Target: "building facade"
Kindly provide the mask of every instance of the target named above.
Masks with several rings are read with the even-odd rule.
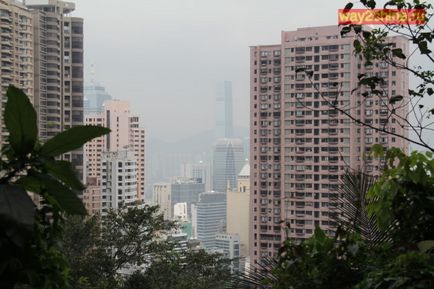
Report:
[[[123,206],[128,206],[136,204],[138,200],[137,195],[137,164],[133,151],[123,150],[125,151],[108,152],[104,152],[102,156],[101,175],[102,200],[101,207],[101,213],[106,214],[108,210],[112,209],[116,210]]]
[[[172,182],[171,187],[171,215],[174,216],[173,212],[175,204],[180,203],[186,203],[187,209],[187,216],[188,220],[191,220],[191,206],[197,203],[199,199],[199,195],[205,192],[205,184],[196,182],[198,180],[178,178]]]
[[[153,185],[153,204],[155,205],[159,205],[160,209],[160,212],[163,213],[163,216],[165,220],[171,220],[172,218],[172,212],[171,189],[171,184],[169,183],[157,183]]]
[[[8,85],[12,84],[22,89],[28,95],[34,106],[37,113],[39,134],[40,139],[44,141],[71,127],[83,124],[83,19],[69,16],[75,9],[75,4],[58,0],[32,0],[24,1],[25,5],[20,2],[11,0],[1,0],[0,5],[1,66],[0,83],[2,99],[5,94]],[[71,161],[83,177],[83,151],[80,149],[64,155],[63,159]],[[0,142],[5,143],[8,134],[2,129]],[[2,101],[1,107],[6,102]]]
[[[26,5],[31,11],[33,15],[34,55],[35,63],[34,67],[35,99],[34,104],[39,120],[39,132],[41,140],[46,140],[71,127],[84,124],[83,113],[83,19],[69,16],[75,9],[74,3],[57,0],[26,0]],[[83,177],[83,150],[79,149],[63,156],[64,159],[70,161]]]
[[[195,222],[192,227],[196,227],[197,234],[197,238],[205,249],[212,249],[216,244],[215,240],[216,234],[224,232],[226,227],[226,193],[216,192],[206,192],[199,195],[199,201],[195,207],[196,212],[192,214],[196,216],[194,218]]]
[[[359,74],[387,77],[387,82],[380,87],[384,96],[408,95],[408,74],[381,62],[365,68],[363,61],[354,56],[353,36],[341,37],[338,26],[328,26],[300,29],[282,33],[281,44],[256,46],[250,48],[250,91],[251,99],[250,116],[251,130],[250,134],[251,188],[251,210],[250,255],[253,262],[263,257],[276,255],[287,232],[290,238],[302,240],[311,236],[316,226],[320,226],[331,237],[337,227],[330,216],[338,210],[337,193],[340,178],[347,168],[359,169],[377,175],[381,170],[381,164],[369,158],[367,154],[374,143],[407,149],[408,143],[388,134],[355,124],[347,116],[329,106],[331,102],[364,121],[377,126],[381,125],[388,131],[405,135],[405,131],[393,117],[389,119],[390,104],[372,95],[363,96],[360,92],[351,93],[357,86]],[[406,54],[409,45],[402,38],[394,37],[389,39]],[[312,71],[312,79],[308,78],[299,68]],[[405,116],[406,106],[399,108]]]
[[[218,139],[214,149],[213,162],[213,190],[219,192],[225,192],[229,189],[236,188],[236,181],[238,173],[240,172],[244,164],[244,158],[243,145],[241,139]]]
[[[237,188],[233,190],[229,190],[227,193],[227,234],[236,234],[239,236],[240,246],[240,256],[245,257],[249,257],[249,241],[250,233],[249,229],[250,223],[249,213],[250,203],[250,167],[247,163],[242,169],[237,179]]]
[[[144,129],[140,127],[139,121],[139,117],[132,115],[129,109],[129,105],[128,101],[116,100],[107,100],[104,104],[105,127],[110,128],[112,132],[105,136],[105,150],[108,152],[113,152],[121,150],[128,150],[133,151],[136,159],[137,171],[137,199],[142,200],[144,199],[145,181],[145,134]]]

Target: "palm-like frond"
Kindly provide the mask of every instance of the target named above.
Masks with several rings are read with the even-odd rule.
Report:
[[[369,205],[373,200],[368,198],[367,197],[369,189],[375,182],[377,178],[374,176],[366,174],[360,171],[356,172],[347,171],[341,180],[338,192],[338,203],[340,203],[340,213],[332,216],[332,217],[340,226],[343,231],[350,231],[358,233],[372,246],[373,246],[391,239],[389,237],[388,231],[380,231],[377,225],[375,215],[369,215],[367,209]]]
[[[278,265],[278,261],[276,259],[269,257],[265,257],[260,260],[257,264],[252,264],[243,272],[238,273],[234,279],[233,286],[228,287],[232,289],[247,288],[268,289],[272,287],[264,283],[265,280],[272,283],[272,282],[277,280],[277,277],[273,275],[272,270]]]

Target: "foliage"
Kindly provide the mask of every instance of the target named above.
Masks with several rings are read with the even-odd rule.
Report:
[[[272,288],[280,289],[287,288],[300,289],[304,288],[321,289],[350,288],[351,284],[356,284],[361,280],[363,275],[361,272],[365,269],[366,245],[357,234],[349,234],[345,236],[345,240],[340,241],[327,237],[322,230],[318,227],[312,237],[306,241],[298,244],[290,240],[286,240],[279,253],[280,257],[278,261],[278,265],[271,271],[276,278],[270,282],[264,282],[272,285]]]
[[[7,92],[7,101],[4,113],[4,123],[8,132],[8,144],[2,148],[0,159],[0,249],[2,253],[0,261],[0,288],[14,288],[15,284],[29,285],[33,288],[65,288],[67,284],[68,267],[59,247],[58,240],[62,230],[62,220],[64,214],[85,214],[85,210],[77,194],[84,187],[81,183],[75,170],[70,163],[58,159],[61,154],[80,147],[86,142],[94,138],[109,133],[108,129],[100,127],[80,126],[57,135],[44,144],[38,140],[37,120],[36,113],[31,103],[25,93],[11,85]],[[40,207],[36,207],[28,193],[40,199]],[[69,132],[72,131],[81,135],[79,139]],[[68,142],[68,146],[63,145]]]
[[[420,9],[425,11],[425,23],[413,26],[408,24],[384,24],[381,28],[371,29],[371,27],[353,24],[343,25],[341,32],[341,37],[353,37],[354,53],[364,65],[366,70],[380,63],[395,68],[398,74],[402,71],[408,72],[418,85],[410,87],[404,95],[392,95],[388,88],[388,76],[384,76],[367,72],[359,74],[356,88],[352,89],[351,94],[359,97],[373,99],[380,104],[384,115],[383,122],[375,123],[361,119],[356,110],[363,105],[364,101],[359,101],[351,106],[351,110],[340,100],[338,92],[335,97],[328,97],[327,92],[323,92],[313,83],[314,71],[303,68],[296,69],[295,73],[304,73],[311,82],[322,100],[333,110],[351,119],[354,123],[407,141],[428,150],[434,152],[434,147],[428,142],[428,136],[434,129],[434,124],[431,120],[434,114],[434,108],[429,106],[425,99],[434,95],[434,73],[431,68],[434,63],[433,53],[430,49],[433,45],[434,34],[430,22],[434,15],[433,5],[428,1],[414,0],[410,1],[398,0],[392,0],[383,5],[385,9]],[[406,42],[410,42],[410,52],[406,54],[404,47],[397,47],[390,36],[398,37]],[[374,9],[378,6],[376,0],[361,0],[359,3],[368,9]],[[401,132],[389,128],[389,123],[395,123],[402,128]],[[421,64],[417,66],[412,65],[413,57],[418,57]],[[350,12],[354,5],[351,1],[345,7],[346,12]],[[338,90],[341,88],[339,82],[333,82],[333,87]],[[298,103],[303,107],[302,101]]]
[[[222,288],[226,281],[230,279],[229,261],[218,254],[209,254],[202,250],[198,251],[183,251],[175,248],[176,244],[167,241],[161,236],[161,232],[173,228],[173,224],[164,221],[156,206],[146,206],[142,208],[130,208],[123,210],[109,212],[107,216],[86,218],[80,217],[69,217],[65,223],[64,248],[71,270],[71,283],[73,287],[81,289],[90,288],[121,288],[130,289],[139,288],[143,289],[150,288]],[[129,276],[121,274],[125,269],[137,271]]]
[[[391,236],[396,246],[413,246],[418,242],[426,240],[434,240],[434,201],[434,160],[431,152],[423,153],[414,151],[408,156],[398,149],[393,148],[385,151],[380,148],[374,148],[377,156],[385,158],[386,163],[386,167],[382,175],[370,190],[368,196],[372,201],[368,208],[370,214],[375,215],[378,225],[383,231],[393,226],[391,232]]]
[[[166,288],[179,289],[216,289],[225,288],[226,284],[231,280],[230,266],[230,260],[223,258],[220,254],[214,253],[208,253],[203,250],[197,251],[189,251],[173,252],[154,262],[151,265],[144,273],[137,272],[127,279],[123,288],[125,289],[134,288],[149,288],[162,289]],[[147,284],[148,287],[132,286],[133,282],[137,284],[139,279],[143,284]]]
[[[354,24],[344,25],[341,31],[341,36],[348,36],[351,31],[354,35],[354,54],[364,61],[364,66],[369,67],[378,62],[383,62],[399,70],[405,71],[415,78],[417,85],[408,89],[408,95],[391,95],[381,87],[388,81],[387,77],[364,74],[359,75],[358,87],[353,91],[365,97],[373,96],[386,103],[386,108],[388,112],[388,121],[393,120],[402,127],[413,133],[417,138],[410,138],[407,133],[399,135],[387,129],[385,125],[375,126],[362,122],[360,124],[403,138],[428,150],[434,151],[433,147],[428,143],[426,134],[432,131],[432,123],[430,119],[434,113],[434,107],[427,107],[421,102],[424,97],[431,97],[434,93],[434,73],[430,67],[434,62],[434,57],[431,50],[434,34],[430,26],[430,22],[434,14],[433,6],[431,1],[415,0],[410,1],[400,0],[393,0],[385,2],[383,9],[420,9],[425,11],[425,23],[417,25],[384,23],[380,28],[373,29]],[[411,43],[408,55],[402,47],[397,47],[386,37],[397,36]],[[373,0],[360,0],[361,5],[365,8],[372,9],[378,8],[377,1]],[[422,60],[419,66],[412,65],[412,60],[415,56]],[[346,5],[346,11],[351,11],[354,3],[350,2]],[[415,118],[411,121],[410,115]],[[407,106],[411,108],[409,113]]]
[[[318,228],[310,239],[297,243],[286,240],[281,250],[277,261],[278,265],[270,268],[271,276],[264,279],[264,284],[272,288],[291,288],[295,289],[310,288],[399,289],[421,288],[425,289],[434,288],[434,240],[433,236],[434,200],[434,160],[431,152],[412,152],[409,156],[395,148],[386,150],[376,145],[373,149],[375,156],[382,158],[386,165],[383,174],[374,183],[362,179],[363,173],[348,173],[343,180],[345,184],[340,191],[348,208],[343,211],[345,217],[337,231],[335,238],[329,238]],[[371,238],[366,232],[367,226],[382,238]]]

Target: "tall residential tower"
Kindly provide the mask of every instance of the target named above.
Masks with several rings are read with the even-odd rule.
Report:
[[[338,25],[324,27],[305,28],[282,33],[281,44],[250,47],[250,101],[250,117],[251,207],[250,255],[253,262],[265,256],[275,256],[287,232],[292,239],[304,239],[310,237],[317,225],[331,236],[337,227],[330,215],[338,210],[337,193],[340,178],[347,168],[360,169],[368,173],[377,174],[381,171],[381,164],[366,157],[372,145],[378,143],[391,147],[407,148],[407,143],[401,139],[363,126],[358,126],[347,117],[329,105],[331,101],[365,122],[384,127],[388,131],[405,135],[405,131],[389,113],[391,107],[386,97],[382,100],[371,95],[365,96],[357,92],[351,93],[357,86],[359,74],[383,76],[388,80],[381,86],[384,96],[407,95],[409,78],[405,71],[395,69],[382,61],[365,68],[363,61],[354,56],[353,36],[341,37]],[[401,38],[392,36],[389,40],[406,53],[409,45]],[[311,80],[297,68],[309,70],[313,72]],[[402,106],[403,115],[407,107]]]

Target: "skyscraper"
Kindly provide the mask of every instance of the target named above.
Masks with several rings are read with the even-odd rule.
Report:
[[[0,2],[1,24],[1,64],[0,84],[3,96],[8,85],[12,84],[21,88],[27,93],[33,104],[37,113],[40,139],[44,141],[73,126],[83,124],[83,19],[69,16],[76,9],[73,3],[56,0],[26,0],[23,5],[19,1],[3,0]],[[62,157],[72,162],[82,177],[83,153],[80,149],[66,154]],[[2,133],[0,142],[4,143],[6,134]]]
[[[230,138],[234,137],[233,132],[233,115],[232,92],[232,82],[228,81],[224,81],[223,83],[219,85],[216,100],[216,138]]]
[[[92,81],[92,82],[85,84],[84,89],[84,111],[85,115],[92,114],[96,114],[103,113],[104,109],[103,105],[105,101],[112,99],[112,96],[106,92],[104,87]]]
[[[352,93],[358,82],[358,75],[362,73],[372,76],[379,75],[388,79],[381,87],[385,95],[408,95],[408,73],[396,69],[380,61],[371,66],[365,67],[363,61],[354,56],[353,37],[341,37],[338,26],[327,26],[301,29],[282,33],[281,44],[251,47],[250,92],[251,97],[250,118],[251,168],[251,223],[250,254],[253,261],[266,256],[275,256],[285,236],[284,225],[289,225],[289,237],[301,240],[311,236],[316,226],[320,226],[328,235],[332,236],[337,226],[329,216],[338,210],[337,191],[340,177],[349,166],[354,169],[362,169],[369,173],[378,174],[381,170],[381,163],[365,157],[374,143],[406,149],[409,144],[401,139],[354,123],[346,116],[333,109],[329,104],[335,102],[366,122],[382,126],[402,136],[407,133],[388,113],[390,104],[370,95],[364,96],[360,93]],[[401,37],[390,37],[391,41],[406,54],[409,45]],[[302,73],[296,71],[300,67],[314,72],[311,81]],[[400,108],[405,116],[405,105]]]
[[[225,231],[226,219],[226,194],[218,192],[206,192],[199,195],[199,200],[195,208],[196,212],[192,214],[195,215],[194,222],[195,231],[197,231],[197,237],[205,249],[210,249],[216,246],[216,234]]]
[[[125,151],[104,152],[102,156],[102,171],[101,178],[102,198],[101,213],[104,214],[110,209],[118,209],[122,206],[132,205],[138,201],[137,190],[137,164],[134,153],[132,151],[124,150]]]
[[[129,108],[129,104],[127,101],[115,100],[109,100],[104,103],[104,108],[105,126],[111,129],[111,133],[105,136],[105,149],[112,152],[120,150],[129,150],[133,151],[136,159],[137,171],[137,196],[139,200],[144,200],[145,180],[145,130],[139,126],[139,117],[131,115]]]
[[[0,59],[1,63],[0,80],[0,99],[2,100],[6,93],[8,86],[11,84],[21,88],[28,96],[33,103],[35,103],[34,90],[34,58],[33,49],[34,45],[33,32],[33,18],[31,13],[25,6],[18,2],[14,1],[0,1],[0,28],[1,46]],[[7,134],[3,127],[3,112],[6,101],[0,101],[0,126],[1,130],[0,139],[0,144],[4,144],[7,139]]]
[[[144,196],[145,170],[144,166],[145,142],[145,138],[144,129],[139,126],[139,117],[131,115],[128,102],[117,100],[107,100],[104,104],[104,113],[87,114],[84,122],[88,125],[95,125],[107,127],[111,130],[110,134],[92,140],[85,144],[84,148],[85,154],[85,181],[88,186],[84,194],[84,203],[93,198],[89,195],[96,196],[99,189],[101,195],[103,195],[101,178],[107,178],[108,171],[103,168],[102,164],[103,154],[110,152],[114,152],[129,151],[128,158],[131,152],[134,156],[135,168],[134,174],[136,174],[135,181],[137,182],[136,189],[136,200],[144,201]]]
[[[33,18],[35,64],[34,68],[35,82],[35,107],[38,113],[39,121],[39,131],[41,139],[45,140],[71,127],[83,124],[83,19],[69,16],[75,9],[74,3],[57,0],[25,0],[26,6],[32,10]],[[71,161],[78,170],[82,172],[83,164],[83,151],[80,149],[64,155],[64,159]]]
[[[236,181],[238,173],[240,172],[244,164],[244,160],[243,145],[241,140],[237,139],[219,139],[215,146],[213,158],[213,190],[220,192],[226,192],[228,188],[236,188]]]

